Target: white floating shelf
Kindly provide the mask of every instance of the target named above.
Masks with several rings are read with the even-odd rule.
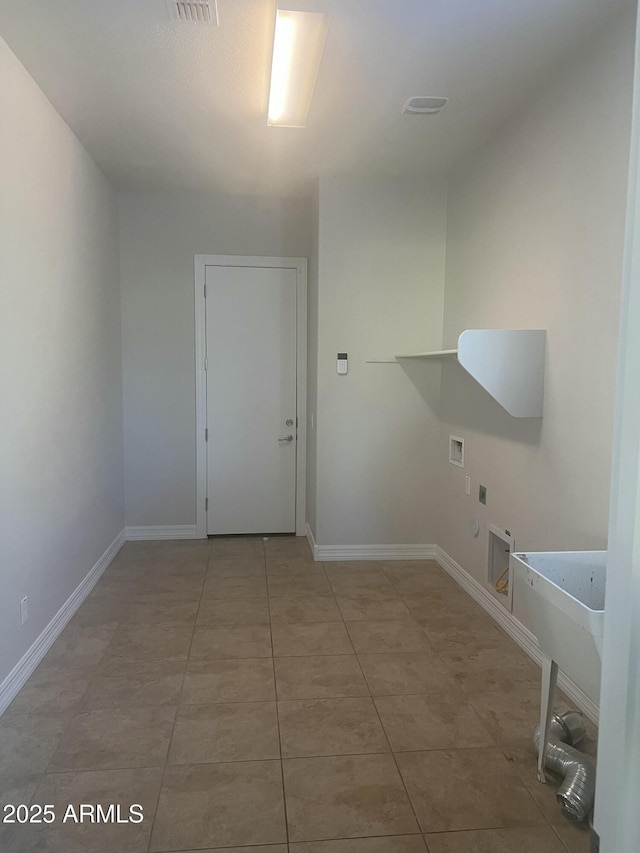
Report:
[[[452,349],[396,355],[394,359],[376,359],[371,361],[388,363],[400,359],[438,359],[456,355],[460,365],[511,415],[518,418],[542,417],[543,411],[544,376],[546,340],[546,330],[466,330],[459,336],[457,349]]]
[[[458,349],[449,349],[447,350],[443,350],[410,354],[399,354],[394,357],[397,359],[415,359],[436,358],[440,358],[458,354]]]
[[[466,330],[460,336],[458,342],[458,362],[512,417],[542,417],[543,411],[545,354],[546,344],[546,330]]]

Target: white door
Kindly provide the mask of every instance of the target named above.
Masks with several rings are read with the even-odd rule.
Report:
[[[296,529],[296,374],[297,271],[289,268],[226,266],[206,265],[206,373],[208,534],[294,533]]]

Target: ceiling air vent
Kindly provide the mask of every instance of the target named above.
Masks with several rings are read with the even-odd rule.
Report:
[[[444,97],[424,96],[416,96],[408,98],[402,108],[401,112],[406,114],[429,115],[437,114],[448,103],[448,98]]]
[[[218,17],[216,0],[167,0],[169,15],[172,21],[218,26]]]

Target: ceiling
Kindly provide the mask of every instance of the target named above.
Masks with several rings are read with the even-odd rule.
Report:
[[[630,5],[631,0],[281,0],[281,7],[328,12],[330,27],[308,122],[305,129],[266,127],[266,108],[276,0],[218,0],[220,27],[171,22],[163,0],[0,0],[0,33],[102,168],[118,185],[196,188],[238,194],[303,195],[318,174],[361,174],[429,176],[446,174],[451,165],[483,141],[506,113],[522,102],[537,80],[571,48],[597,28],[605,18]],[[451,100],[440,116],[424,117],[400,115],[403,102],[411,95],[445,95]]]

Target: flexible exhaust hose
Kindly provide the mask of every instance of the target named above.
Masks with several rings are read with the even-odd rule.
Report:
[[[593,760],[573,747],[572,743],[579,743],[585,735],[584,725],[580,715],[575,712],[568,712],[562,715],[554,714],[551,721],[545,767],[564,778],[556,793],[556,800],[561,804],[564,814],[573,821],[585,821],[589,816],[594,806],[596,769]],[[540,746],[540,726],[536,726],[533,736],[533,745],[538,756]]]

